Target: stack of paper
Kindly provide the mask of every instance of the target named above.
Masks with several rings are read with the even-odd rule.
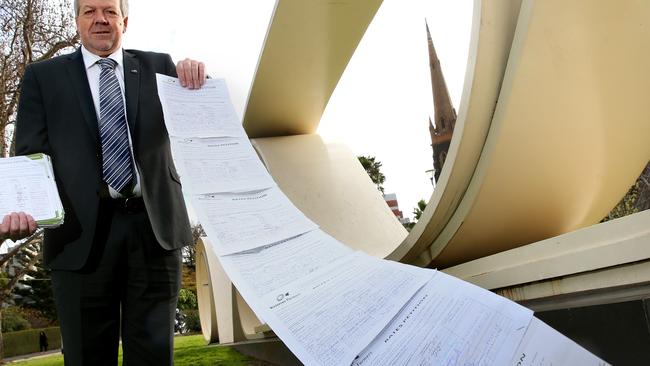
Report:
[[[64,210],[57,189],[50,157],[44,154],[35,154],[27,156],[19,156],[0,159],[0,215],[4,216],[9,213],[22,211],[32,216],[40,227],[55,227],[61,225],[64,219]]]
[[[583,365],[600,365],[605,364],[555,331],[552,335],[561,346],[552,349],[537,341],[541,335],[551,334],[534,322],[531,328],[532,311],[495,294],[439,272],[379,259],[354,251],[322,231],[290,202],[278,187],[260,162],[233,110],[224,80],[211,79],[199,90],[182,89],[176,79],[158,74],[158,89],[172,145],[172,151],[182,179],[184,192],[188,195],[223,267],[244,298],[259,318],[264,320],[302,362],[308,365],[495,365],[572,365],[568,361],[580,359]],[[512,362],[520,353],[545,355],[532,363]],[[575,357],[567,359],[561,351],[570,350]]]

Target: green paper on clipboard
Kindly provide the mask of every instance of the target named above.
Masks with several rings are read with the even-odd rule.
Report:
[[[19,156],[7,158],[0,158],[0,217],[10,213],[22,211],[32,216],[40,227],[51,228],[59,226],[64,222],[64,210],[57,189],[50,157],[45,154],[39,153],[26,156]]]

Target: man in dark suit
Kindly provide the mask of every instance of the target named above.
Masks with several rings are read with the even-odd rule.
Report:
[[[16,151],[19,155],[42,152],[52,157],[59,192],[65,208],[65,223],[57,229],[45,230],[43,260],[52,270],[52,282],[62,331],[66,365],[116,365],[118,340],[122,339],[124,365],[167,365],[173,363],[174,314],[180,285],[181,247],[190,244],[192,238],[180,183],[171,156],[168,137],[157,92],[155,73],[178,76],[182,85],[193,89],[201,87],[204,77],[204,64],[187,59],[174,66],[169,55],[121,49],[121,37],[128,23],[128,0],[75,0],[76,22],[82,45],[76,52],[28,66],[24,73],[16,133]]]

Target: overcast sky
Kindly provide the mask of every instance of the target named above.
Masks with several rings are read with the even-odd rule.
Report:
[[[337,87],[325,112],[318,131],[325,139],[344,142],[358,155],[373,155],[384,164],[382,170],[386,177],[385,192],[397,194],[401,210],[410,218],[418,199],[429,199],[433,188],[425,171],[432,168],[432,154],[428,129],[428,118],[433,112],[425,24],[427,19],[454,105],[458,111],[466,65],[472,10],[472,0],[445,1],[441,0],[385,0],[366,33]],[[226,78],[236,110],[241,117],[275,0],[185,0],[181,2],[168,0],[137,0],[130,2],[129,24],[124,40],[124,47],[169,52],[175,60],[188,57],[204,61],[211,76]]]

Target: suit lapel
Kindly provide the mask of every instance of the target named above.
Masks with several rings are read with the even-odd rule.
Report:
[[[132,136],[135,135],[135,123],[138,111],[138,103],[140,84],[140,63],[134,54],[124,51],[124,58],[123,56],[124,68],[125,96],[127,113],[127,119]]]
[[[67,64],[66,66],[73,89],[80,104],[83,116],[90,133],[97,146],[99,146],[99,134],[97,117],[90,89],[81,51],[80,47],[77,51],[69,55]]]

